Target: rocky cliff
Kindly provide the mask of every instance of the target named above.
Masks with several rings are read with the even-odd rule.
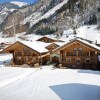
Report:
[[[4,34],[9,34],[7,35],[11,36],[18,33],[25,32],[28,34],[31,33],[46,33],[45,31],[53,33],[62,33],[62,31],[70,28],[75,29],[85,24],[96,24],[100,25],[100,15],[99,17],[100,11],[100,1],[98,0],[62,0],[40,0],[34,4],[30,5],[29,5],[25,7],[20,8],[9,14],[5,19],[2,24],[2,30]]]

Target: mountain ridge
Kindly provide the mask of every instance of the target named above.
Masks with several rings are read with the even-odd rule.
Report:
[[[100,24],[100,19],[99,21],[100,16],[99,15],[99,10],[97,9],[100,9],[99,6],[100,5],[99,2],[98,4],[99,0],[89,0],[91,1],[85,0],[87,1],[81,0],[48,0],[39,0],[39,1],[32,5],[31,5],[18,9],[14,12],[9,15],[8,15],[3,24],[3,26],[2,30],[4,34],[9,34],[11,35],[23,32],[26,32],[27,34],[32,33],[36,33],[36,34],[43,30],[45,31],[48,29],[52,31],[54,33],[60,34],[61,33],[65,30],[70,28],[75,29],[85,24]],[[16,19],[16,21],[13,20]]]

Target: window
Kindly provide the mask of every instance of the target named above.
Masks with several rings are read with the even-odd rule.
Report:
[[[80,60],[79,59],[76,60],[78,64],[79,62],[80,64]]]
[[[76,59],[76,64],[79,65],[81,64],[81,59],[79,58]]]
[[[77,51],[74,51],[73,54],[73,56],[76,56],[77,55]]]
[[[80,51],[82,51],[82,48],[77,49]]]
[[[78,50],[76,49],[78,48],[74,48],[74,51]]]
[[[24,51],[29,50],[27,48],[23,48]]]
[[[22,52],[18,51],[19,52],[15,52],[15,56],[22,56]]]
[[[71,62],[71,58],[67,58],[67,62]]]
[[[21,57],[18,57],[18,60],[21,60]]]
[[[33,52],[32,56],[36,56],[35,52],[34,54]]]
[[[90,63],[90,58],[86,58],[86,63]]]
[[[91,60],[86,60],[86,63],[89,63],[90,61]]]

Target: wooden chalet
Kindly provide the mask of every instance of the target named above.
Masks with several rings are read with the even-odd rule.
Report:
[[[100,52],[100,47],[96,46],[96,45],[80,39],[75,38],[77,39],[74,39],[68,42],[54,50],[51,55],[54,62],[54,59],[56,63],[57,62],[67,67],[78,68],[92,68],[97,66],[99,61],[98,57]]]
[[[37,42],[39,41],[34,42],[26,41],[18,41],[16,42],[3,50],[2,53],[12,53],[13,55],[13,62],[15,65],[19,65],[26,64],[33,65],[37,63],[41,64],[45,59],[45,61],[49,60],[49,51],[45,48],[48,44],[49,43]]]
[[[65,41],[59,40],[45,36],[43,37],[42,37],[36,40],[37,41],[45,42],[46,43],[59,42],[63,42]]]

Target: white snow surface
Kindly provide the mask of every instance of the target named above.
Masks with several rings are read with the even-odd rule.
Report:
[[[20,7],[28,5],[29,4],[25,2],[15,1],[11,1],[10,3],[17,5]]]
[[[0,83],[0,87],[2,87],[12,83],[17,80],[19,80],[19,79],[24,77],[32,72],[36,71],[35,70],[34,68],[34,70],[27,68],[28,69],[23,68],[11,67],[0,67],[0,75],[2,76],[3,74],[3,77],[0,77],[0,81],[1,79]],[[7,72],[6,73],[6,71],[7,71]]]
[[[34,33],[32,34],[26,35],[27,40],[31,41],[35,41],[42,37],[41,35],[37,35]]]
[[[3,43],[1,42],[6,43],[13,43],[20,40],[18,37],[9,37],[7,38],[0,38],[0,43]]]
[[[4,32],[3,34],[1,31],[0,36],[0,43],[3,43],[1,42],[6,43],[12,43],[10,44],[17,42],[15,41],[20,41],[22,40],[18,37],[22,37],[20,36],[25,37],[25,32],[19,33],[12,37],[3,37]]]
[[[67,41],[68,41],[76,37],[82,38],[88,40],[93,41],[93,43],[95,43],[100,44],[100,30],[97,29],[98,26],[96,25],[86,25],[82,26],[80,28],[76,29],[77,34],[75,36],[73,33],[72,29],[64,30],[63,32],[63,36],[61,38],[62,40]]]
[[[39,100],[100,100],[100,71],[82,70],[76,69],[78,70],[66,69],[53,69],[52,66],[43,66],[40,68],[24,68],[4,67],[0,67],[0,100]]]
[[[90,25],[86,26],[83,26],[78,29],[77,30],[77,34],[78,32],[77,37],[79,37],[89,40],[93,41],[95,43],[96,41],[99,45],[100,43],[100,30],[97,30],[97,25],[93,25],[89,26]]]

